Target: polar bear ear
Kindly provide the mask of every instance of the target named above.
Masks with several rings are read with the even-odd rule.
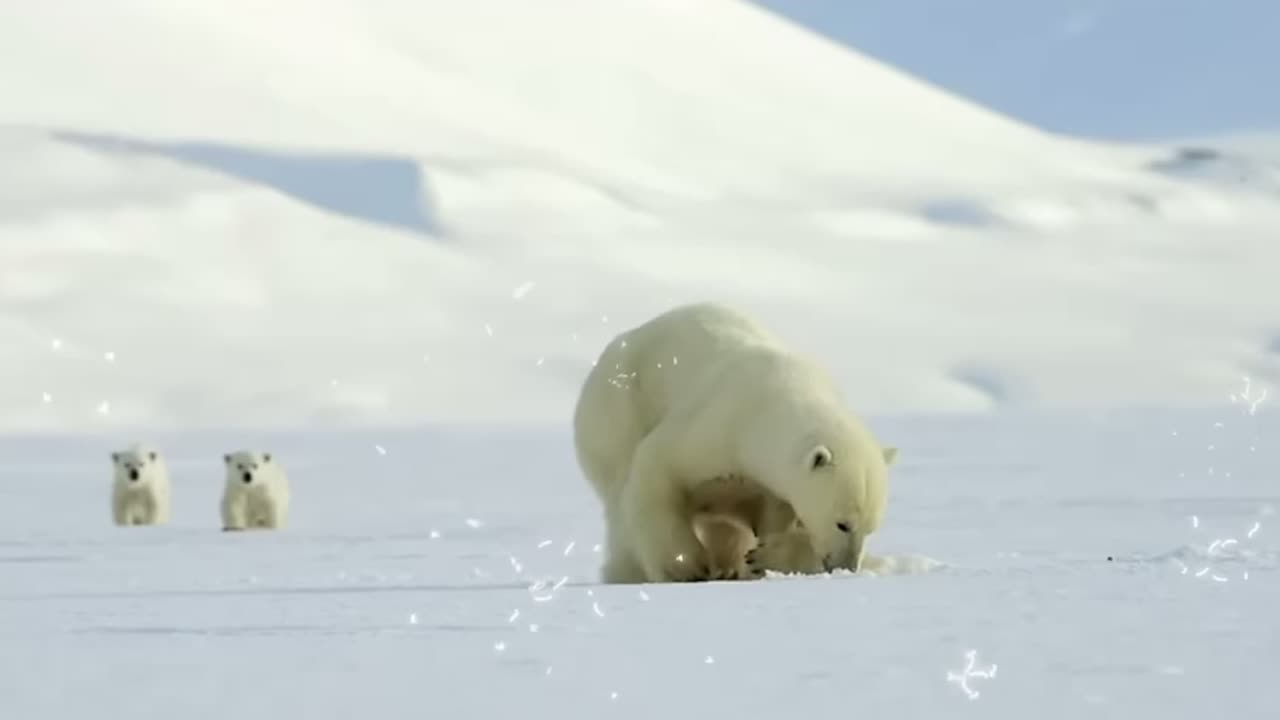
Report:
[[[230,454],[224,454],[223,458],[225,464],[230,465],[232,461],[232,455]]]
[[[150,453],[149,451],[149,457],[150,461],[154,462],[157,460],[158,456],[156,452],[155,451],[151,451]]]
[[[894,447],[885,447],[881,449],[886,467],[892,465],[896,458],[898,453],[898,448]]]
[[[272,457],[270,453],[265,453],[263,456],[263,462],[266,463],[270,463],[272,459]]]
[[[831,451],[824,445],[818,445],[809,452],[807,459],[807,463],[810,470],[816,471],[829,466],[833,463],[833,459]]]
[[[111,459],[113,463],[119,463],[120,459],[120,454],[117,452],[111,452]]]

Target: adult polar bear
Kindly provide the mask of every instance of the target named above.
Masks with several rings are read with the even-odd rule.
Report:
[[[897,451],[878,444],[864,425],[843,408],[833,380],[816,363],[785,348],[781,341],[745,315],[713,302],[678,306],[614,338],[602,353],[584,383],[574,413],[575,448],[581,468],[604,506],[607,556],[601,572],[605,583],[688,581],[710,579],[707,551],[694,532],[692,502],[700,485],[732,475],[752,480],[794,509],[824,567],[857,569],[866,537],[879,527],[886,503],[887,468]]]

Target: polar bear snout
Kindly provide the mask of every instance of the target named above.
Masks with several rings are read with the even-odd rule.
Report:
[[[140,480],[140,473],[137,467],[130,467],[129,466],[127,476],[130,482],[136,482]]]
[[[245,470],[242,475],[242,480],[244,484],[251,484],[253,480],[253,474],[249,471]]]

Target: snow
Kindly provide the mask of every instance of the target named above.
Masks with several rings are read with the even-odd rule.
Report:
[[[595,583],[601,528],[598,508],[578,477],[564,430],[377,429],[257,435],[179,431],[156,436],[174,475],[174,522],[170,527],[117,530],[107,524],[107,438],[29,437],[0,440],[0,502],[14,512],[0,531],[0,669],[9,717],[67,718],[126,704],[131,717],[317,717],[547,717],[772,716],[789,712],[900,714],[905,717],[1065,718],[1118,713],[1175,720],[1214,713],[1263,718],[1278,700],[1269,678],[1276,661],[1274,599],[1280,588],[1275,446],[1280,416],[1227,403],[1212,412],[996,415],[984,418],[874,417],[876,428],[908,448],[895,475],[889,521],[871,541],[881,573],[693,585],[601,586]],[[221,453],[246,442],[272,449],[296,479],[293,523],[285,532],[225,534],[216,529]],[[994,679],[968,678],[973,700],[946,676],[962,672],[967,651],[976,651],[975,671],[997,665]]]
[[[0,326],[8,337],[0,393],[0,427],[47,430],[442,422],[475,425],[562,422],[583,372],[610,335],[677,302],[711,297],[740,305],[829,362],[864,411],[982,411],[1015,407],[1203,406],[1221,399],[1221,386],[1245,374],[1273,383],[1280,374],[1270,288],[1280,205],[1231,182],[1191,182],[1158,169],[1172,148],[1094,145],[1045,134],[958,99],[740,2],[505,3],[307,3],[307,32],[294,31],[296,4],[113,1],[94,6],[113,31],[101,34],[94,16],[57,4],[0,8],[0,45],[24,62],[0,64],[0,84],[14,99],[0,114],[5,179],[0,188]],[[120,354],[109,368],[96,360],[108,348]],[[68,344],[51,355],[52,336]]]
[[[1277,162],[1266,135],[1220,142],[1102,144],[1056,136],[989,111],[736,0],[576,0],[435,2],[100,0],[89,9],[64,3],[0,5],[0,464],[0,671],[4,717],[76,718],[108,709],[135,717],[402,717],[519,714],[578,717],[888,711],[904,717],[1080,717],[1122,712],[1173,720],[1223,711],[1255,717],[1277,705],[1268,673],[1276,664],[1275,420],[1262,396],[1280,379],[1280,328],[1272,276],[1280,262]],[[867,573],[692,586],[599,587],[600,513],[573,460],[567,419],[582,376],[610,336],[678,302],[713,298],[742,307],[826,362],[879,435],[902,449],[887,520]],[[295,483],[291,525],[284,533],[218,533],[219,455],[242,446],[273,451]],[[107,522],[108,451],[139,439],[159,445],[175,477],[174,525],[122,531]]]

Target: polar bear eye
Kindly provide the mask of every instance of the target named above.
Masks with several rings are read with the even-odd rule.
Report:
[[[832,464],[833,460],[830,450],[824,446],[818,446],[811,451],[809,458],[809,465],[811,470],[819,470]]]

